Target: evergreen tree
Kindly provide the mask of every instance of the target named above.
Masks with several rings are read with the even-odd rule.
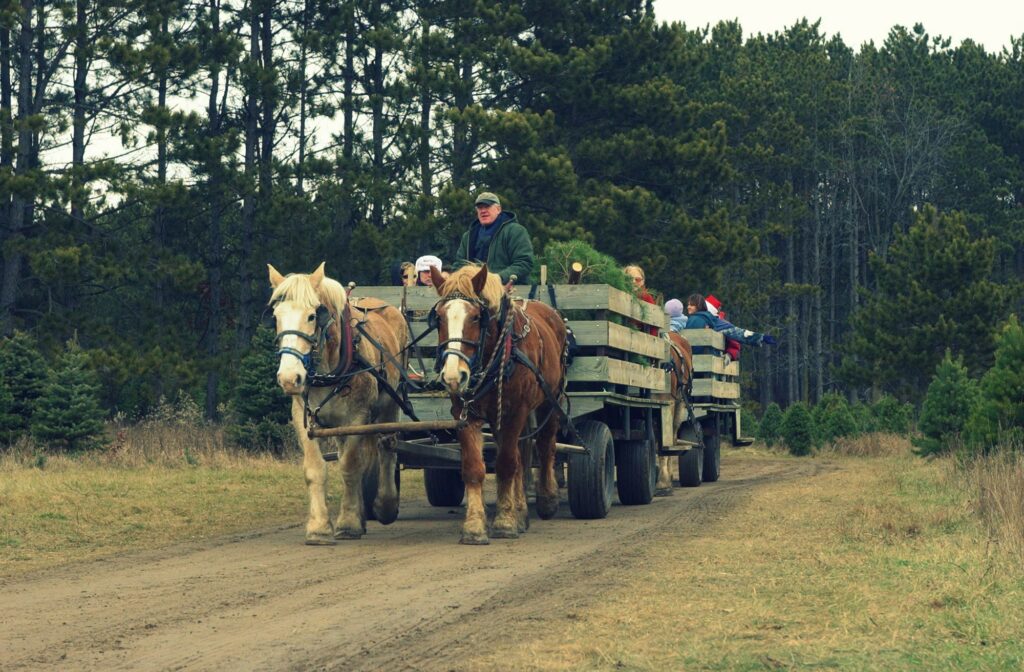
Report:
[[[28,429],[28,420],[31,416],[37,400],[42,393],[43,386],[46,380],[47,370],[45,360],[36,348],[35,339],[25,332],[17,331],[10,337],[0,340],[0,375],[12,397],[10,412],[14,419],[11,429],[15,434]]]
[[[31,432],[36,439],[49,445],[57,445],[72,450],[81,450],[99,447],[103,429],[103,412],[99,404],[99,386],[95,372],[91,369],[88,357],[74,341],[69,341],[65,351],[60,356],[55,367],[51,370],[31,418]]]
[[[249,352],[241,359],[238,377],[232,401],[232,420],[227,429],[229,437],[241,446],[253,450],[269,448],[273,452],[280,455],[287,439],[293,432],[290,423],[290,400],[283,397],[275,380],[279,360],[274,355],[274,330],[261,326],[256,330]]]
[[[991,361],[996,327],[991,316],[1005,314],[1013,292],[1010,287],[993,283],[989,278],[993,268],[995,242],[992,238],[971,239],[963,214],[941,214],[933,207],[925,207],[906,234],[897,236],[886,256],[874,255],[870,265],[876,273],[879,291],[864,295],[864,303],[851,319],[852,333],[846,345],[847,356],[839,373],[849,382],[858,385],[878,384],[906,399],[917,399],[925,388],[926,372],[933,371],[947,348],[963,353],[969,371],[985,370]]]
[[[1007,435],[1020,436],[1024,428],[1024,329],[1014,314],[999,333],[995,365],[982,377],[980,385],[980,397],[968,422],[967,429],[968,438],[972,444],[986,451]]]
[[[919,454],[928,455],[944,452],[950,448],[950,442],[960,436],[972,411],[977,398],[977,387],[974,381],[970,379],[961,357],[953,358],[948,349],[945,356],[937,367],[935,375],[928,388],[922,407],[918,428],[923,436],[914,438],[913,443],[918,449]]]
[[[799,402],[790,406],[785,412],[781,428],[782,436],[790,453],[797,456],[809,455],[815,440],[815,430],[813,418],[807,404]]]
[[[759,436],[770,448],[781,437],[783,418],[783,413],[777,403],[772,402],[766,409],[761,421],[759,429]]]
[[[840,395],[832,393],[824,396],[814,407],[812,414],[816,431],[818,445],[833,443],[836,439],[857,434],[858,427],[847,400]]]
[[[14,412],[14,397],[1,374],[0,376],[0,443],[12,443],[17,436],[18,432],[24,427],[24,420]]]
[[[905,434],[909,432],[913,423],[914,409],[910,403],[902,403],[892,396],[885,395],[872,404],[871,408],[875,421],[875,431],[888,432],[898,434]]]

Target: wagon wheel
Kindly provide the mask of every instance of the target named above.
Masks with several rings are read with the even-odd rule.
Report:
[[[692,447],[679,457],[679,476],[680,486],[685,487],[699,487],[703,478],[703,450],[699,447]]]
[[[463,482],[460,469],[430,468],[424,468],[424,483],[427,499],[432,506],[443,507],[456,507],[461,505],[465,492],[465,486]]]
[[[614,489],[615,465],[615,452],[612,434],[605,423],[590,420],[581,422],[577,426],[577,431],[582,443],[589,450],[588,454],[570,453],[568,464],[568,490],[570,509],[576,518],[597,519],[606,517],[611,507]]]
[[[620,501],[625,505],[648,505],[653,499],[658,472],[656,448],[650,440],[631,441],[620,441],[615,444],[615,457],[617,469],[617,489]]]

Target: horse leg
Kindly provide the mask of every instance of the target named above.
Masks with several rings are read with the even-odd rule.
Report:
[[[364,471],[371,466],[371,458],[375,457],[376,437],[372,435],[346,437],[344,445],[339,455],[339,464],[344,485],[338,517],[336,521],[335,539],[359,539],[366,531],[365,513],[363,508],[362,481]]]
[[[397,435],[390,434],[381,437],[378,443],[379,459],[378,490],[373,505],[374,513],[378,521],[385,526],[397,520],[399,512],[399,497],[395,482],[395,472],[397,465],[397,456],[396,452],[397,440]]]
[[[498,446],[495,469],[497,485],[497,508],[491,536],[495,538],[517,538],[520,530],[522,514],[519,508],[519,501],[525,508],[525,495],[522,490],[523,486],[522,465],[518,439],[527,417],[524,412],[504,418],[501,432],[495,436]]]
[[[538,433],[537,442],[537,450],[540,464],[538,481],[536,489],[536,505],[538,516],[544,520],[551,519],[557,512],[559,505],[559,488],[554,469],[556,453],[556,437],[559,425],[559,420],[556,413],[549,413],[545,424]],[[547,409],[542,412],[547,414]]]
[[[466,514],[459,543],[474,545],[489,544],[486,525],[486,514],[483,497],[483,487],[486,470],[483,457],[482,421],[477,420],[458,430],[458,437],[461,448],[462,466],[462,476],[466,489]]]
[[[672,478],[673,470],[672,465],[677,458],[674,456],[658,456],[658,462],[659,468],[655,491],[655,495],[660,497],[672,495],[674,491]],[[682,423],[683,414],[685,410],[685,406],[683,400],[676,400],[675,403],[673,417],[673,438],[677,437]]]
[[[335,544],[326,502],[326,487],[327,475],[326,464],[322,456],[318,439],[310,438],[303,426],[303,417],[304,411],[301,400],[293,400],[292,411],[292,421],[295,428],[298,440],[303,449],[303,469],[309,497],[309,507],[305,538],[305,543],[309,545],[331,545]]]

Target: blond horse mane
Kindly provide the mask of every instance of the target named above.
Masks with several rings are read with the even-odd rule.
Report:
[[[302,274],[294,273],[287,276],[273,291],[269,303],[273,304],[279,301],[290,301],[305,307],[314,308],[322,303],[330,309],[334,315],[341,315],[347,300],[346,292],[338,281],[324,276],[318,288],[314,288],[310,280],[311,274]]]
[[[483,300],[490,310],[496,311],[500,309],[502,299],[505,293],[504,287],[498,274],[488,272],[486,281],[482,292],[478,295],[472,284],[472,280],[479,272],[482,266],[474,264],[468,264],[453,272],[445,281],[441,289],[441,298],[456,292]]]

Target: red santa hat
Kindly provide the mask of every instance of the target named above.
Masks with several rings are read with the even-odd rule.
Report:
[[[717,316],[721,308],[721,301],[712,295],[709,294],[705,299],[709,312]]]

